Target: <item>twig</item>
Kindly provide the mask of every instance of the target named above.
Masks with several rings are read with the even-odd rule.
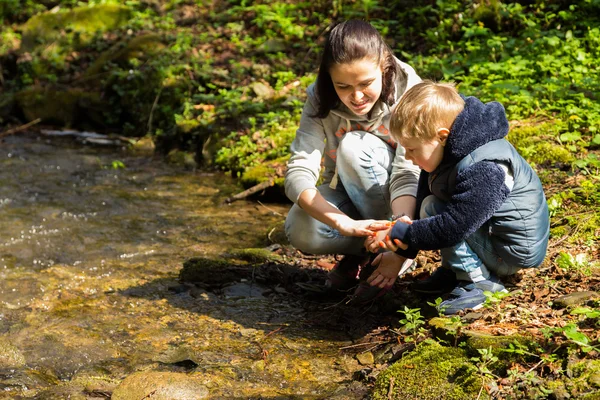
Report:
[[[270,332],[258,341],[262,341],[269,337],[269,336],[281,331],[287,328],[283,326],[282,326]]]
[[[15,133],[26,129],[41,122],[41,118],[38,118],[34,120],[27,123],[16,128],[10,129],[4,132],[0,133],[0,138],[3,137],[11,135]]]
[[[260,205],[268,210],[274,214],[279,216],[283,217],[284,215],[264,205],[262,202],[258,201],[257,201]]]
[[[392,400],[393,398],[394,380],[395,382],[394,376],[390,377],[390,381],[388,391],[388,400]]]
[[[481,396],[485,383],[485,382],[482,378],[482,385],[479,392],[477,397],[476,400],[479,400]]]
[[[274,185],[274,181],[272,180],[264,181],[244,191],[226,199],[225,202],[227,203],[231,203],[235,201],[243,199],[249,196],[267,188]]]
[[[356,344],[342,347],[338,348],[341,350],[358,347],[361,346],[376,344],[379,344],[388,343],[388,341],[380,341],[376,342],[369,342]]]
[[[531,372],[537,368],[538,366],[544,362],[544,360],[540,360],[538,363],[528,370],[525,374],[527,374]]]

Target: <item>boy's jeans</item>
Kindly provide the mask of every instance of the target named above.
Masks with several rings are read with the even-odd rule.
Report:
[[[458,280],[469,281],[476,281],[489,278],[491,272],[500,277],[508,276],[514,274],[521,268],[517,266],[507,265],[494,249],[493,238],[489,233],[489,226],[487,223],[463,241],[454,246],[441,249],[442,262],[442,266],[449,268],[456,273]],[[446,207],[446,203],[431,194],[423,200],[420,211],[420,218],[425,218],[442,213]]]
[[[391,215],[389,185],[389,179],[395,154],[395,150],[380,139],[369,133],[361,131],[346,132],[340,141],[337,151],[336,165],[338,176],[338,182],[335,189],[330,188],[328,183],[318,187],[320,194],[331,204],[355,220],[366,219],[387,220]],[[286,234],[292,245],[304,252],[314,254],[326,254],[365,255],[364,238],[344,236],[334,229],[316,220],[295,204],[288,214],[285,224]]]

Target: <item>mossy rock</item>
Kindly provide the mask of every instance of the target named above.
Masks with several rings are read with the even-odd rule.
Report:
[[[253,264],[263,264],[269,262],[282,262],[283,260],[281,256],[267,249],[263,248],[246,248],[244,249],[238,249],[232,250],[227,253],[233,257],[242,260],[246,261]]]
[[[183,267],[179,275],[179,281],[193,283],[202,283],[210,285],[223,285],[232,282],[236,282],[243,278],[246,279],[250,278],[252,274],[252,267],[248,265],[243,265],[237,264],[232,260],[227,261],[222,259],[217,259],[201,257],[197,257],[186,260],[183,264]]]
[[[40,118],[45,122],[53,122],[68,126],[72,125],[76,118],[81,118],[85,115],[91,115],[104,107],[103,102],[101,101],[99,93],[89,92],[79,89],[72,89],[62,90],[58,88],[44,88],[35,87],[19,92],[15,96],[18,105],[21,109],[27,120],[30,121]]]
[[[429,340],[419,344],[415,350],[378,375],[372,396],[372,400],[407,399],[434,400],[440,399],[449,400],[476,399],[481,392],[480,399],[490,399],[485,391],[481,391],[482,380],[469,360],[465,351],[459,348],[451,347],[444,347],[434,341]]]
[[[33,50],[40,45],[44,46],[52,42],[62,41],[73,44],[75,48],[88,44],[97,33],[113,30],[125,24],[131,17],[131,10],[127,7],[115,4],[102,4],[98,5],[79,7],[64,11],[54,12],[50,11],[33,16],[22,27],[22,34],[21,51],[28,52]]]
[[[467,330],[462,333],[466,336],[465,344],[465,348],[470,356],[479,356],[478,350],[491,349],[494,355],[495,355],[506,364],[516,357],[522,358],[527,356],[520,355],[506,350],[511,348],[511,344],[514,348],[518,346],[528,349],[535,347],[536,343],[533,337],[529,337],[521,335],[517,335],[495,336],[480,332],[470,331]]]
[[[145,34],[130,39],[124,40],[116,44],[106,51],[101,54],[87,70],[83,73],[83,77],[88,79],[102,72],[106,64],[110,62],[115,62],[128,60],[134,57],[141,56],[145,57],[160,52],[166,47],[161,36],[154,34]]]

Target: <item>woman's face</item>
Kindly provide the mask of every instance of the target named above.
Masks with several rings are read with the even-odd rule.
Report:
[[[366,115],[373,107],[381,95],[382,89],[382,77],[383,73],[380,64],[369,58],[363,58],[363,59],[344,64],[336,64],[332,65],[329,71],[335,90],[341,101],[345,105],[353,112],[357,115]]]

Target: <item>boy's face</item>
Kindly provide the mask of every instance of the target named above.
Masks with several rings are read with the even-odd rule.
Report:
[[[382,89],[382,70],[380,65],[376,62],[368,58],[367,58],[344,64],[336,64],[332,65],[329,71],[335,90],[342,103],[348,107],[355,115],[366,115],[373,107],[381,95]]]
[[[406,139],[401,139],[400,143],[406,151],[405,158],[429,173],[433,172],[441,163],[443,156],[445,143],[448,135],[448,129],[440,129],[437,136],[430,140],[424,141],[416,138]]]

